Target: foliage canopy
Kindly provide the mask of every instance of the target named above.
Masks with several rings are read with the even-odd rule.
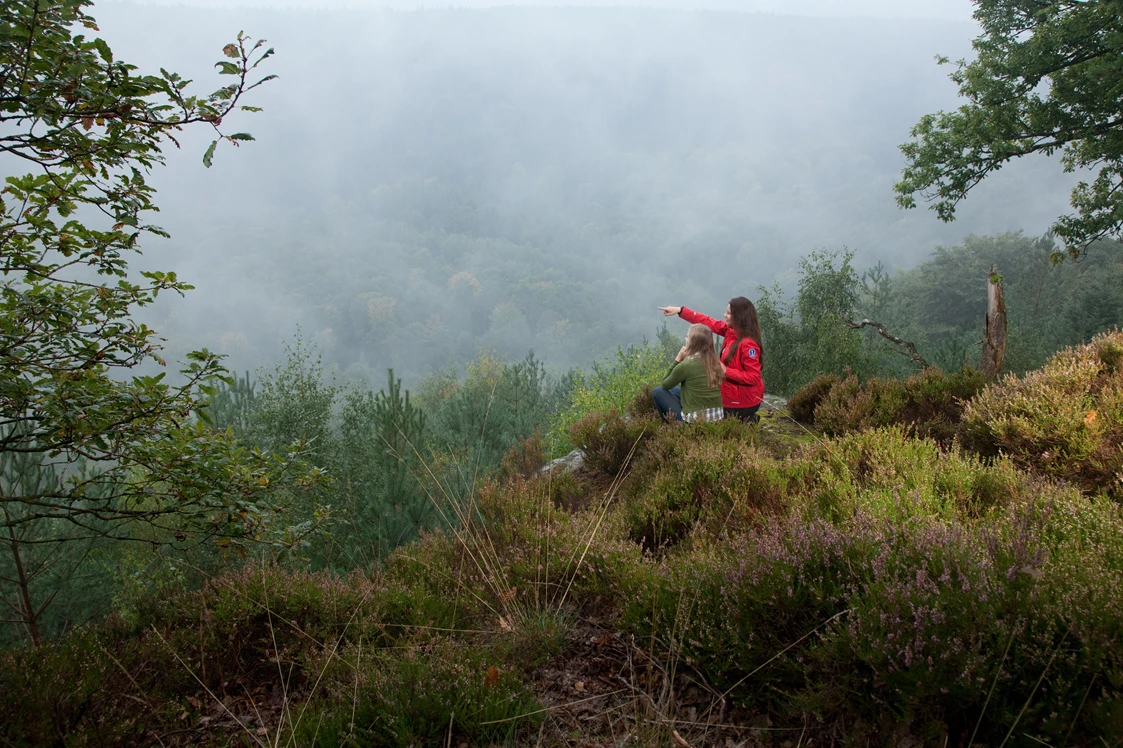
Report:
[[[968,101],[956,111],[924,115],[911,132],[913,140],[900,146],[908,164],[895,188],[899,207],[915,208],[918,193],[944,222],[954,220],[956,206],[978,183],[1011,160],[1034,153],[1061,153],[1065,171],[1090,170],[1095,174],[1091,181],[1080,181],[1071,193],[1072,214],[1059,216],[1051,228],[1073,257],[1079,256],[1097,237],[1123,237],[1123,1],[1107,0],[976,0],[975,18],[984,31],[973,43],[977,59],[959,61],[950,77],[959,87],[959,94]]]
[[[191,354],[180,385],[166,383],[163,374],[128,376],[128,370],[149,360],[165,366],[155,332],[132,319],[134,309],[152,303],[161,291],[183,292],[191,287],[167,272],[129,273],[128,262],[144,234],[165,235],[145,218],[157,208],[146,174],[163,161],[160,149],[191,124],[215,129],[216,137],[203,159],[208,166],[217,143],[253,140],[247,133],[223,134],[222,120],[237,110],[255,110],[240,103],[245,93],[273,76],[250,82],[251,71],[273,52],[242,35],[226,46],[216,68],[232,82],[203,97],[189,93],[187,79],[162,69],[159,76],[139,74],[134,66],[116,59],[104,39],[86,36],[99,30],[85,10],[89,0],[6,0],[0,24],[0,156],[6,184],[0,194],[0,454],[9,465],[30,457],[30,470],[45,470],[59,479],[33,483],[6,474],[0,485],[0,526],[13,548],[21,532],[25,543],[58,541],[56,531],[44,537],[29,528],[62,521],[82,536],[128,537],[135,523],[161,524],[183,541],[188,518],[200,519],[209,534],[255,533],[256,500],[291,459],[247,455],[230,435],[211,430],[194,415],[201,389],[224,372],[216,356],[204,350]]]

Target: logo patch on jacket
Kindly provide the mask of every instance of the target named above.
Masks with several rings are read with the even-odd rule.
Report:
[[[748,356],[753,359],[757,358],[758,353],[757,349],[753,348],[750,348],[748,352]]]

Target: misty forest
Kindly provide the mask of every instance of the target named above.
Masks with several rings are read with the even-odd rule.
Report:
[[[366,10],[181,6],[98,0],[4,0],[0,47],[0,745],[647,746],[1123,746],[1123,40],[1121,0],[972,0],[973,21],[834,13],[811,15],[689,8],[519,5]],[[692,365],[705,374],[674,391],[681,419],[661,418],[654,406]],[[714,400],[688,409],[700,386]]]

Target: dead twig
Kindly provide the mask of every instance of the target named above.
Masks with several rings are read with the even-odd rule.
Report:
[[[922,369],[929,368],[929,364],[918,352],[914,344],[889,333],[883,324],[869,319],[864,319],[858,322],[853,321],[848,317],[842,318],[847,325],[854,329],[861,329],[868,326],[873,328],[883,337],[898,346],[905,349],[904,351],[898,350],[894,352],[907,356]]]

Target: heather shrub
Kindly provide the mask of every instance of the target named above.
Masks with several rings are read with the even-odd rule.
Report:
[[[965,404],[984,387],[985,379],[979,371],[967,367],[949,374],[931,367],[904,379],[875,378],[861,381],[853,375],[828,387],[824,382],[821,392],[815,390],[816,381],[812,383],[795,407],[802,414],[808,407],[804,402],[817,398],[813,411],[813,422],[831,436],[897,424],[908,424],[916,436],[936,439],[946,445],[955,438]],[[789,412],[794,413],[789,401]]]
[[[654,409],[653,391],[655,386],[651,383],[646,383],[636,391],[634,395],[624,408],[624,411],[627,417],[642,416],[650,414]]]
[[[698,526],[704,532],[714,534],[759,522],[761,518],[785,511],[787,504],[785,498],[798,471],[789,463],[775,458],[754,446],[742,435],[750,432],[742,428],[731,430],[721,424],[707,424],[690,437],[682,430],[659,434],[639,461],[625,486],[626,496],[624,507],[631,539],[649,549],[665,547],[681,541]],[[719,438],[727,433],[732,438]]]
[[[243,636],[245,642],[278,636],[281,644],[290,636],[295,646],[313,640],[322,641],[339,636],[346,628],[362,629],[368,637],[375,633],[369,624],[381,615],[383,584],[358,573],[340,576],[325,572],[290,571],[270,563],[253,563],[207,580],[200,590],[181,592],[153,602],[137,623],[138,628],[165,626],[173,631],[193,620],[197,622],[201,614],[212,641],[232,641]],[[249,652],[230,653],[243,664],[249,662]],[[207,645],[196,638],[191,644],[205,654]],[[289,630],[269,632],[272,623]]]
[[[472,553],[470,527],[477,520],[473,519],[455,529],[423,534],[419,540],[398,549],[386,560],[384,575],[386,590],[385,603],[387,624],[401,630],[453,629],[460,627],[474,627],[489,614],[485,603],[488,587],[487,567],[482,567]]]
[[[782,714],[785,707],[774,703],[780,690],[794,689],[804,683],[806,646],[775,657],[794,642],[847,608],[849,557],[859,558],[850,546],[863,542],[861,536],[847,533],[825,521],[811,522],[774,518],[755,531],[709,543],[692,545],[687,553],[671,554],[631,588],[623,621],[640,633],[665,639],[670,631],[681,656],[698,667],[722,690],[730,688],[736,700]],[[764,677],[743,680],[767,662]]]
[[[988,508],[1013,501],[1026,494],[1027,478],[1019,473],[1007,459],[986,461],[957,449],[943,450],[935,440],[910,438],[902,425],[888,428],[866,431],[819,443],[806,449],[803,458],[810,479],[804,493],[803,510],[813,516],[841,519],[860,511],[903,520],[913,516],[939,516],[948,519],[981,516]]]
[[[1010,460],[1001,457],[987,460],[954,447],[942,456],[937,456],[932,479],[932,490],[944,506],[953,507],[961,519],[979,518],[985,515],[993,508],[1018,502],[1034,494],[1039,488],[1036,482],[1024,473],[1020,473]]]
[[[1003,584],[980,536],[966,528],[937,520],[916,518],[908,522],[871,522],[866,526],[872,552],[862,559],[861,571],[869,577],[851,599],[851,609],[838,640],[820,654],[829,668],[837,656],[858,665],[849,680],[893,700],[898,709],[923,722],[947,717],[963,706],[980,700],[985,691],[985,681],[993,665],[995,634],[1011,590]]]
[[[0,741],[8,745],[56,745],[75,744],[110,745],[125,744],[138,739],[147,721],[158,718],[152,711],[167,712],[165,706],[151,699],[145,701],[146,710],[137,710],[137,702],[121,698],[122,693],[135,693],[127,675],[106,653],[133,665],[127,654],[138,649],[126,641],[112,647],[101,629],[81,626],[67,634],[60,643],[37,648],[17,647],[0,651]],[[173,685],[181,680],[171,673]]]
[[[907,399],[899,421],[910,425],[917,436],[935,439],[943,444],[948,444],[954,439],[966,404],[984,389],[987,380],[981,371],[967,366],[948,374],[938,368],[930,367],[902,381]]]
[[[591,413],[574,423],[570,429],[570,441],[585,453],[585,463],[589,468],[611,475],[617,475],[635,454],[645,440],[650,438],[661,425],[654,412],[643,416],[624,416],[617,408],[604,412]]]
[[[125,678],[116,680],[116,691],[103,712],[98,719],[142,697],[148,705],[148,715],[140,723],[157,723],[185,710],[195,712],[207,705],[199,701],[189,706],[183,696],[207,689],[221,698],[232,692],[240,696],[255,683],[278,683],[280,670],[286,671],[289,687],[297,689],[314,676],[310,664],[326,646],[361,638],[375,646],[388,645],[399,632],[385,627],[382,584],[357,574],[341,577],[326,573],[289,572],[270,564],[248,564],[244,568],[210,578],[200,590],[175,592],[152,600],[141,610],[136,624],[98,628],[99,645]],[[73,652],[83,639],[65,638],[54,646],[59,652]],[[65,718],[83,723],[85,707],[79,706]]]
[[[1119,365],[1123,355],[1123,333],[1113,332],[1097,336],[1091,343],[1063,350],[1051,358],[1042,369],[1029,372],[1023,377],[1008,375],[974,399],[964,413],[962,432],[965,445],[985,455],[1008,454],[1016,463],[1039,474],[1072,481],[1088,492],[1102,492],[1115,497],[1123,496],[1123,369]]]
[[[1011,591],[999,643],[1008,648],[1004,667],[990,669],[997,697],[987,709],[987,722],[1000,733],[1017,720],[1026,733],[1037,735],[1054,744],[1083,735],[1078,745],[1099,738],[1101,744],[1117,744],[1123,737],[1123,561],[1118,549],[1123,541],[1123,516],[1118,505],[1105,498],[1087,499],[1073,489],[1043,489],[1040,496],[992,514],[982,532],[997,577]],[[1040,687],[1034,692],[1032,675],[1044,676]]]
[[[589,494],[585,485],[580,482],[573,472],[558,470],[540,476],[540,480],[553,505],[560,510],[573,512],[586,507],[592,503],[595,497]]]
[[[623,616],[624,625],[641,634],[654,636],[745,707],[763,710],[781,723],[801,724],[808,711],[844,721],[852,738],[875,738],[904,724],[915,736],[941,744],[948,735],[965,739],[979,724],[978,742],[999,745],[1011,726],[1056,745],[1067,737],[1075,746],[1101,739],[1113,745],[1123,733],[1123,639],[1121,635],[1123,514],[1111,501],[1088,502],[1072,490],[1041,485],[1038,497],[990,509],[981,523],[917,514],[903,520],[858,511],[839,519],[774,518],[744,533],[684,547],[634,577]],[[894,717],[885,721],[887,704]]]
[[[509,739],[520,730],[536,727],[542,720],[541,710],[533,696],[521,682],[515,669],[480,647],[437,636],[398,650],[376,652],[362,660],[350,653],[351,684],[340,683],[338,691],[319,708],[319,713],[303,719],[290,738],[298,745],[341,746],[443,744],[447,735],[482,746]]]
[[[831,373],[817,375],[807,384],[797,390],[787,401],[787,410],[789,415],[797,421],[804,423],[813,423],[815,410],[827,394],[837,385],[843,381],[839,375]]]
[[[622,487],[623,509],[630,539],[650,549],[671,547],[697,532],[707,537],[758,527],[764,518],[793,511],[808,519],[840,520],[857,512],[902,519],[927,515],[964,520],[981,517],[994,507],[1011,503],[1035,491],[1032,481],[1004,458],[986,460],[955,448],[944,450],[933,440],[910,438],[902,425],[808,443],[789,457],[779,458],[754,445],[752,430],[731,431],[726,439],[716,423],[706,438],[684,439],[681,431],[664,431],[651,438]]]
[[[1042,497],[1006,508],[987,534],[998,569],[1009,579],[1018,578],[1035,586],[1031,614],[1063,620],[1081,645],[1085,656],[1102,657],[1117,649],[1123,627],[1123,556],[1120,552],[1120,543],[1123,538],[1123,513],[1117,503],[1103,497],[1087,498],[1071,489],[1063,491],[1055,489]]]
[[[508,623],[517,630],[540,625],[542,613],[553,614],[577,605],[587,612],[614,607],[622,584],[642,560],[641,548],[628,541],[622,515],[611,508],[613,493],[601,496],[599,504],[577,514],[558,509],[550,496],[550,478],[486,483],[480,490],[481,529],[467,541],[489,571],[493,608],[503,612]]]
[[[901,380],[874,378],[861,382],[857,376],[851,375],[833,387],[823,397],[814,412],[814,423],[829,435],[836,436],[848,433],[887,426],[896,422],[907,401]]]
[[[509,448],[500,463],[497,474],[500,478],[512,478],[518,476],[531,476],[535,474],[542,468],[544,461],[541,436],[536,432],[528,438],[519,437],[519,443]]]
[[[370,649],[392,644],[406,629],[392,619],[382,583],[357,574],[341,577],[325,573],[288,572],[270,564],[252,564],[214,578],[198,590],[167,593],[144,606],[135,625],[116,618],[96,627],[80,629],[41,649],[8,651],[0,660],[0,693],[23,695],[21,699],[0,699],[0,734],[18,744],[47,744],[54,742],[117,744],[161,725],[174,724],[214,706],[205,689],[219,698],[241,698],[262,683],[304,694],[317,676],[325,651],[363,640]],[[23,716],[5,714],[14,708]]]
[[[651,474],[669,461],[681,460],[687,447],[705,443],[729,445],[733,448],[750,449],[761,445],[761,435],[759,430],[751,426],[747,427],[736,419],[730,418],[715,422],[665,424],[666,428],[656,429],[634,458],[632,474],[642,482],[644,476]]]

